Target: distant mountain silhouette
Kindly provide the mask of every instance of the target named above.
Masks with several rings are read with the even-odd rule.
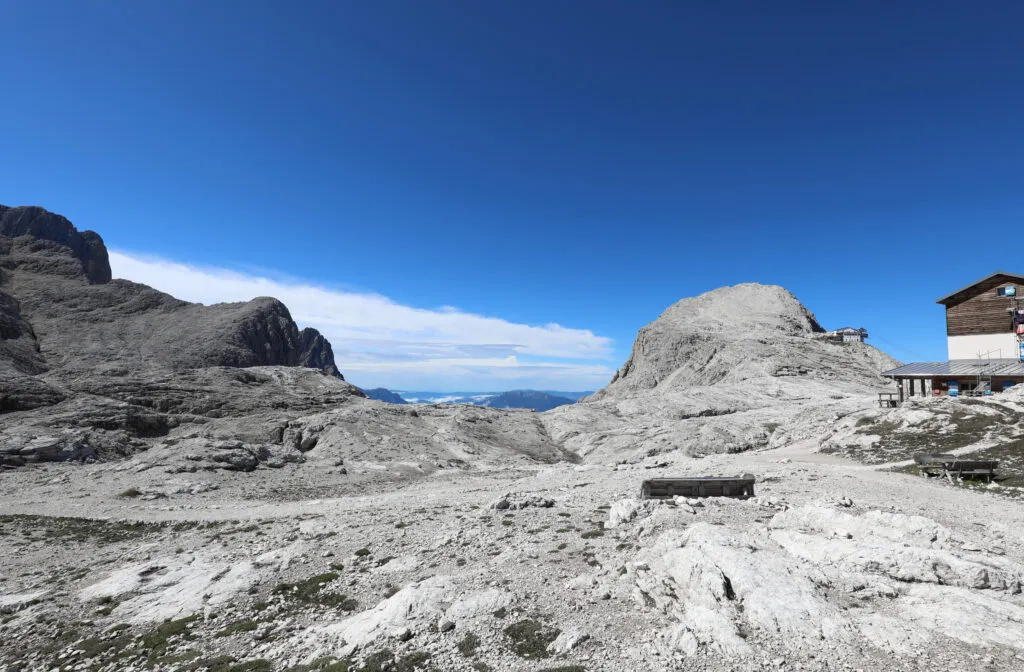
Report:
[[[396,404],[436,404],[443,405],[464,404],[497,408],[523,408],[542,411],[573,403],[592,392],[562,392],[527,390],[517,390],[500,393],[494,392],[442,392],[408,391],[394,392],[385,388],[362,389],[369,398]]]
[[[546,411],[561,406],[576,403],[571,399],[533,390],[514,390],[497,395],[485,401],[482,405],[497,408],[525,408],[537,411]]]
[[[375,388],[371,389],[364,389],[363,391],[369,398],[389,403],[398,404],[405,404],[409,403],[399,395],[385,388]]]

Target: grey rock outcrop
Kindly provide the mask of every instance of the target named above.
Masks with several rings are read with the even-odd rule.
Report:
[[[298,365],[309,368],[316,368],[345,380],[342,374],[337,368],[332,347],[329,341],[315,328],[307,327],[300,332],[300,347]]]
[[[284,303],[265,296],[246,302],[206,306],[185,302],[141,284],[112,279],[106,247],[97,233],[77,231],[67,219],[37,207],[0,208],[0,410],[6,421],[0,432],[0,459],[7,467],[34,461],[82,459],[130,454],[180,425],[217,418],[243,418],[253,444],[280,441],[281,427],[291,417],[363,394],[344,382],[329,342],[314,329],[299,330]],[[243,451],[224,463],[235,468],[251,468],[250,453],[261,459],[264,451]],[[46,446],[35,445],[46,437],[53,438]],[[292,373],[267,367],[287,367]]]
[[[92,231],[79,231],[64,217],[36,206],[11,207],[0,205],[0,235],[9,238],[30,237],[37,250],[53,250],[55,254],[35,255],[36,269],[52,271],[57,264],[49,264],[44,260],[58,258],[63,254],[62,247],[69,249],[81,265],[81,273],[93,284],[108,283],[112,277],[107,250],[100,236]]]
[[[869,404],[875,391],[889,385],[879,374],[899,363],[866,343],[829,343],[814,315],[783,287],[743,283],[679,301],[639,332],[630,357],[606,387],[580,402],[542,414],[551,436],[590,461],[621,460],[638,461],[656,454],[680,450],[692,455],[743,451],[779,445],[820,433],[837,418]]]
[[[652,323],[640,329],[630,357],[608,386],[591,397],[595,399],[657,388],[661,391],[744,381],[757,378],[805,376],[842,381],[877,383],[879,370],[898,364],[885,354],[867,345],[837,346],[813,337],[824,332],[811,312],[787,290],[779,286],[748,283],[718,289],[677,302]]]
[[[79,234],[66,219],[37,208],[4,209],[4,235],[0,235],[0,390],[0,467],[11,468],[39,461],[107,460],[145,453],[173,474],[209,470],[245,471],[309,462],[306,468],[345,471],[341,464],[375,464],[380,469],[359,469],[354,478],[396,478],[467,466],[469,461],[550,462],[576,459],[552,440],[535,414],[472,408],[444,407],[407,410],[365,399],[365,394],[342,379],[329,341],[313,328],[299,330],[285,305],[271,297],[207,306],[189,303],[140,284],[110,278],[105,249],[98,236]]]
[[[217,366],[244,367],[272,365],[313,367],[341,378],[329,342],[314,329],[299,330],[284,303],[265,296],[246,302],[205,306],[181,301],[144,285],[112,279],[105,246],[97,233],[76,231],[68,220],[37,207],[8,208],[0,206],[0,292],[0,312],[6,343],[16,338],[25,338],[15,357],[12,345],[8,357],[23,373],[39,373],[48,368],[55,379],[79,379],[83,373],[111,373],[169,368],[182,369]]]
[[[547,508],[554,506],[554,500],[550,498],[527,493],[506,493],[490,503],[488,508],[499,510],[518,510],[530,507]]]
[[[56,403],[64,399],[66,395],[35,376],[48,371],[33,329],[21,314],[18,301],[0,290],[0,413],[13,410],[26,410]]]

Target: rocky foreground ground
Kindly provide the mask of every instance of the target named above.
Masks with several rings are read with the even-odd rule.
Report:
[[[813,440],[774,449],[700,458],[658,456],[631,465],[559,464],[485,470],[444,470],[403,483],[397,473],[382,487],[352,493],[347,475],[306,463],[223,477],[224,471],[172,472],[147,454],[114,464],[55,464],[3,475],[0,528],[5,561],[0,582],[0,662],[9,669],[324,670],[641,670],[874,669],[1015,670],[1024,668],[1024,504],[994,488],[981,490],[863,465],[818,452]],[[645,477],[696,473],[753,473],[758,479],[756,498],[643,502],[636,497]]]

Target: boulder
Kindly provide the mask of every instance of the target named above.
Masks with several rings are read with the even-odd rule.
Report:
[[[605,528],[615,528],[632,521],[643,511],[647,510],[647,504],[635,499],[626,498],[615,502],[612,504],[608,514],[608,520],[605,524]]]
[[[528,493],[506,493],[491,502],[487,507],[491,509],[502,510],[517,510],[530,507],[547,508],[554,506],[554,500],[550,498]]]
[[[590,638],[588,634],[577,628],[568,628],[560,632],[553,642],[547,646],[547,652],[556,655],[560,655],[568,653],[582,643]]]
[[[433,577],[428,579],[408,585],[372,608],[347,618],[336,624],[308,629],[308,636],[318,639],[334,640],[343,643],[342,655],[349,655],[357,649],[368,646],[377,641],[407,629],[412,633],[435,621],[444,612],[443,605],[450,601],[454,585],[450,577]]]

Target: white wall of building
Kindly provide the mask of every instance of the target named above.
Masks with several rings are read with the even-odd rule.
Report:
[[[979,357],[991,358],[1016,359],[1020,356],[1016,338],[1013,333],[1000,333],[998,334],[948,336],[948,360],[975,359]]]

